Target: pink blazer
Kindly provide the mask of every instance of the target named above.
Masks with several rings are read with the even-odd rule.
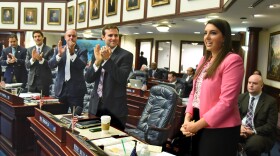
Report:
[[[241,121],[239,113],[238,104],[238,96],[241,90],[242,83],[244,72],[243,60],[240,56],[236,54],[230,53],[226,57],[222,62],[218,68],[212,78],[208,78],[203,80],[201,87],[200,100],[200,118],[204,118],[209,126],[206,128],[220,128],[233,127],[241,124]],[[193,106],[192,101],[193,103],[194,92],[196,84],[196,79],[193,82],[193,89],[190,94],[189,98],[189,102],[186,109],[186,113],[193,114]],[[204,57],[200,61],[199,66],[203,63]]]

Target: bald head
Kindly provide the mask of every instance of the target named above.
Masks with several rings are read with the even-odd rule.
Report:
[[[247,89],[250,94],[254,96],[260,94],[262,90],[263,86],[263,80],[261,76],[259,75],[251,75],[248,80]]]

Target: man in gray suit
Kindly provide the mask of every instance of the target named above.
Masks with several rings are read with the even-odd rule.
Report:
[[[66,41],[66,46],[62,47],[62,40],[59,41],[57,47],[54,52],[54,54],[49,63],[50,68],[54,68],[58,67],[58,69],[54,88],[56,97],[59,97],[59,101],[66,104],[65,113],[68,112],[69,106],[73,112],[73,106],[79,106],[83,108],[83,100],[84,96],[87,91],[85,81],[84,74],[84,70],[86,66],[87,62],[87,53],[88,53],[87,49],[83,49],[79,47],[76,43],[77,39],[77,32],[73,29],[68,29],[65,34],[64,37]]]
[[[261,75],[251,75],[248,80],[247,88],[248,92],[240,95],[238,99],[239,109],[242,121],[241,129],[240,132],[241,140],[240,142],[244,144],[244,150],[248,156],[260,156],[263,152],[271,150],[276,140],[276,136],[278,115],[278,107],[276,99],[262,92],[263,85],[263,81]]]
[[[102,30],[102,38],[105,42],[106,46],[102,47],[98,44],[94,49],[94,55],[92,59],[91,63],[86,73],[86,81],[89,83],[95,83],[94,87],[93,92],[89,106],[89,113],[99,116],[106,115],[111,115],[111,125],[121,130],[124,130],[128,111],[127,103],[126,98],[126,91],[127,79],[131,70],[133,59],[133,54],[124,49],[123,49],[118,46],[119,42],[119,30],[116,26],[112,25],[105,25]]]
[[[28,90],[29,92],[33,92],[42,93],[43,96],[49,96],[49,86],[51,85],[52,81],[52,74],[48,64],[49,59],[52,57],[53,53],[51,48],[43,43],[44,38],[43,33],[39,30],[35,30],[32,35],[36,45],[31,47],[27,49],[27,54],[25,62],[27,69],[29,69],[28,80]]]

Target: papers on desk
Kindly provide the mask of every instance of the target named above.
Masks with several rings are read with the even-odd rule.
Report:
[[[7,89],[15,88],[23,86],[22,85],[22,83],[12,83],[10,84],[6,83],[4,88]]]
[[[40,96],[40,93],[20,93],[19,97],[24,98],[30,98],[34,96]]]

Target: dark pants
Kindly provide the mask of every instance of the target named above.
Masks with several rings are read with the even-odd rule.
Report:
[[[257,135],[253,135],[246,139],[242,138],[241,137],[240,143],[243,144],[244,149],[247,156],[261,156],[261,153],[268,151],[270,151],[273,147],[275,142],[268,138],[269,137]]]
[[[100,116],[101,117],[103,115],[107,115],[111,116],[111,124],[110,122],[111,126],[113,126],[115,128],[120,129],[118,130],[124,131],[126,122],[127,116],[122,117],[118,117],[114,115],[104,108],[102,107],[103,105],[103,99],[101,98],[99,98],[98,108],[96,116]]]
[[[77,96],[68,94],[68,90],[67,83],[64,83],[63,88],[61,94],[59,98],[59,102],[64,103],[66,106],[64,112],[67,114],[70,107],[71,111],[72,114],[73,110],[74,105],[75,107],[79,106],[79,107],[83,108],[83,102],[84,96],[80,97],[75,97]]]
[[[239,138],[240,130],[240,126],[234,126],[236,127],[222,128],[211,128],[213,129],[205,128],[200,130],[196,135],[192,137],[192,146],[193,156],[236,156],[237,152],[237,146]],[[199,118],[199,110],[197,109],[195,110],[194,111],[194,118],[196,122]]]
[[[40,79],[38,78],[40,77],[35,76],[34,79],[33,84],[28,86],[28,91],[30,92],[41,93],[42,91],[42,96],[49,96],[50,89],[50,85],[49,84],[45,84],[41,82],[43,81]]]

